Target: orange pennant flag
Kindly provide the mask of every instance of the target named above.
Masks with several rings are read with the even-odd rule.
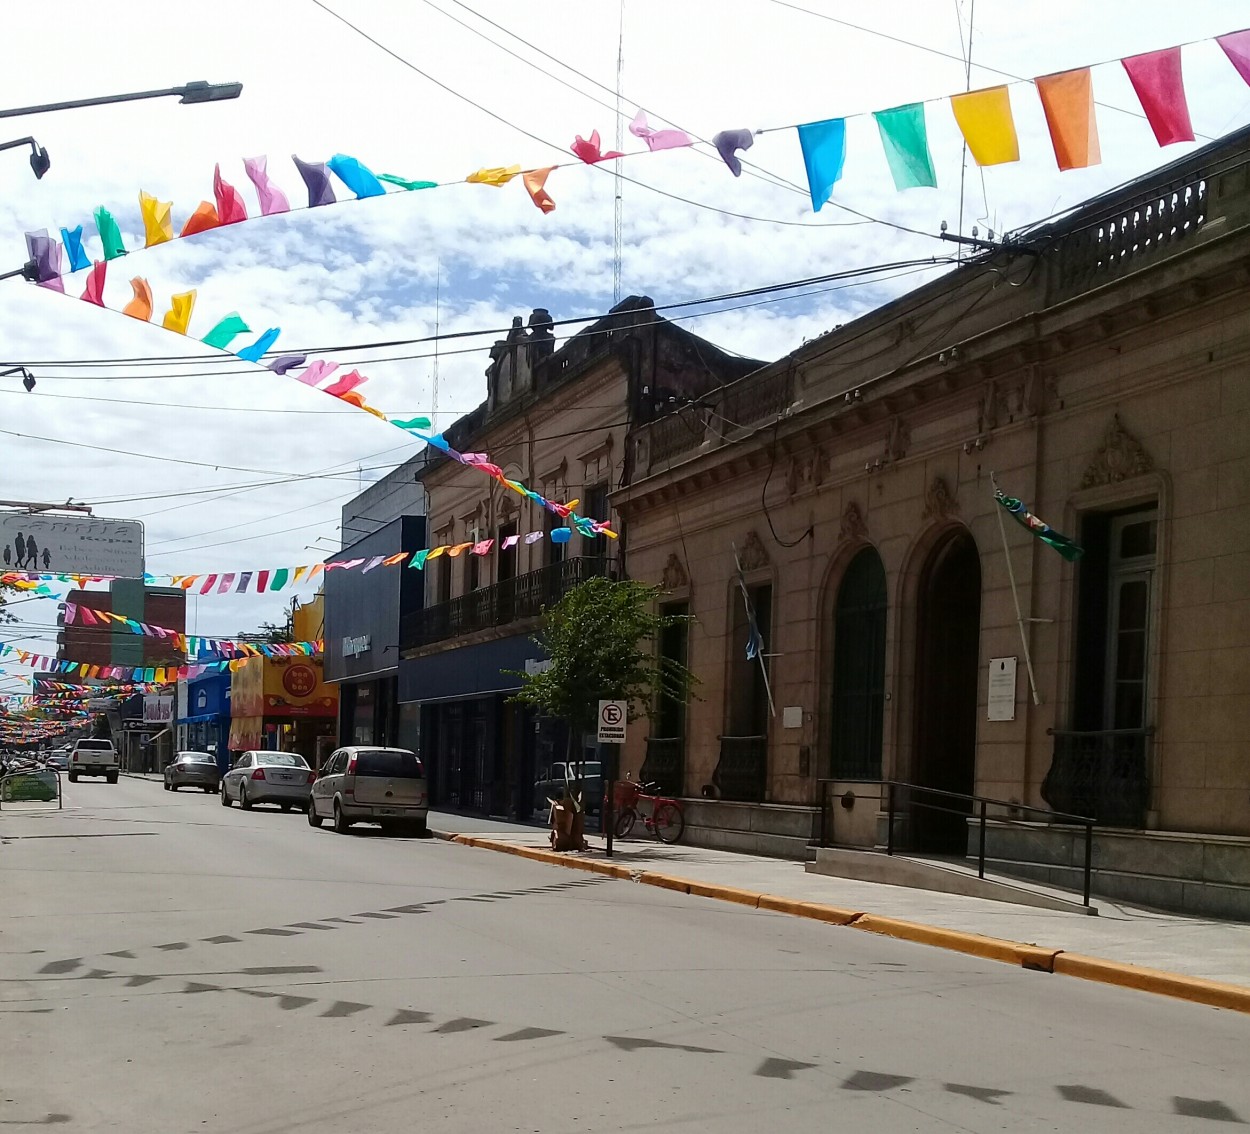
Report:
[[[153,310],[153,298],[151,289],[147,281],[139,276],[130,280],[134,297],[123,309],[123,314],[146,322],[151,319]]]
[[[182,238],[215,228],[220,226],[220,221],[216,207],[212,202],[202,201],[184,225],[180,233]]]
[[[1035,83],[1045,114],[1058,167],[1062,171],[1101,164],[1101,156],[1090,69],[1084,68],[1036,78]]]
[[[548,167],[541,169],[526,171],[523,176],[523,183],[533,202],[544,214],[548,214],[556,208],[556,204],[545,188],[545,184],[549,175],[555,167]]]

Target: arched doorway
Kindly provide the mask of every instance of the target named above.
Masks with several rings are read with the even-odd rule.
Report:
[[[950,792],[970,794],[974,789],[975,773],[981,589],[981,569],[978,549],[968,530],[960,528],[942,540],[929,555],[920,580],[917,609],[916,699],[913,780],[919,785]],[[963,854],[966,849],[966,825],[963,817],[971,805],[917,792],[911,801],[912,845],[918,850]],[[915,805],[919,802],[949,806],[954,813]]]
[[[839,585],[834,617],[833,674],[830,762],[830,774],[834,779],[880,780],[884,697],[887,596],[886,573],[876,549],[867,546],[854,556]]]

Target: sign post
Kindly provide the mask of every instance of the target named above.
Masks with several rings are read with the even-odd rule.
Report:
[[[625,742],[628,704],[623,700],[599,700],[597,740],[603,747],[603,780],[605,784],[605,795],[601,807],[601,819],[605,835],[605,849],[607,857],[613,857],[615,784],[618,772],[619,756],[619,745]]]

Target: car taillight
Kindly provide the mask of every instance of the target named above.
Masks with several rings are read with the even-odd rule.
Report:
[[[253,780],[265,780],[265,772],[264,768],[258,768],[253,771],[250,778]]]
[[[317,772],[310,770],[307,777],[307,782],[310,784],[314,783],[317,777]]]

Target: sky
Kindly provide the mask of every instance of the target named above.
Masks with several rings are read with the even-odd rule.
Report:
[[[119,219],[130,255],[110,263],[104,310],[78,301],[85,275],[73,276],[63,297],[17,279],[0,282],[0,366],[29,365],[38,385],[28,394],[17,377],[0,378],[0,499],[90,503],[98,515],[143,521],[149,572],[200,573],[314,562],[338,547],[341,504],[420,447],[395,428],[300,385],[196,343],[221,316],[237,311],[257,331],[280,326],[279,351],[311,349],[369,375],[364,394],[391,417],[433,412],[444,426],[482,400],[491,334],[444,343],[436,367],[429,344],[373,349],[359,345],[505,327],[542,306],[556,318],[595,317],[613,304],[614,163],[556,169],[546,185],[558,207],[541,214],[517,180],[500,188],[461,183],[355,202],[340,184],[340,205],[269,217],[144,250],[137,198],[141,189],[173,202],[175,228],[212,192],[214,164],[259,213],[242,158],[268,154],[269,176],[300,206],[305,192],[289,155],[316,162],[346,152],[376,171],[449,183],[481,167],[575,162],[568,145],[598,128],[607,150],[615,145],[618,45],[621,49],[621,123],[644,107],[653,126],[677,126],[704,140],[725,129],[760,130],[736,179],[707,144],[623,160],[622,292],[674,303],[873,265],[952,254],[936,233],[961,228],[1006,232],[1062,210],[1250,122],[1250,90],[1210,38],[1239,27],[1229,0],[1096,4],[1084,0],[889,0],[854,8],[821,0],[556,0],[524,6],[499,0],[293,0],[165,6],[153,21],[119,0],[56,0],[9,10],[0,54],[7,101],[24,105],[171,86],[200,79],[243,82],[239,100],[191,107],[166,99],[7,119],[5,138],[32,134],[52,157],[51,171],[37,182],[21,149],[0,153],[0,271],[25,262],[24,232],[84,225],[94,251],[92,210],[103,204]],[[967,160],[945,96],[965,89],[969,37],[972,88],[1093,64],[1103,164],[1058,173],[1035,90],[1025,82],[1010,87],[1023,160],[982,170]],[[771,295],[766,304],[716,303],[676,311],[684,326],[737,354],[772,360],[947,269],[936,265],[866,282]],[[1117,58],[1188,42],[1182,60],[1197,142],[1158,147]],[[869,112],[924,99],[939,188],[895,192]],[[846,169],[830,203],[813,212],[794,124],[849,115]],[[223,637],[280,617],[287,595],[204,597],[188,609],[189,629]],[[56,602],[44,599],[11,608],[23,620],[0,636],[29,649],[54,649]],[[134,274],[150,280],[158,309],[152,326],[121,316]],[[198,289],[187,339],[159,328],[169,295]],[[0,691],[17,688],[21,667],[6,664]]]

